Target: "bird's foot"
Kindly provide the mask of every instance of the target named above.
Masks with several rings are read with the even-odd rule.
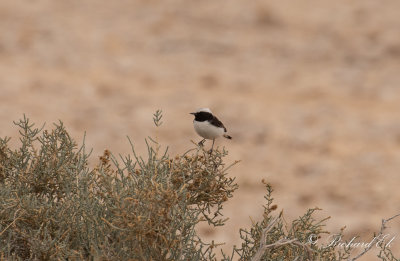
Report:
[[[205,139],[204,139],[202,140],[197,144],[201,147],[205,146],[204,145]]]

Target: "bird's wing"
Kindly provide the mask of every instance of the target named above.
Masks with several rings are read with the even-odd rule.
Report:
[[[223,124],[217,117],[213,116],[213,117],[210,122],[212,124],[220,128],[223,128],[226,133],[227,131],[227,130]]]

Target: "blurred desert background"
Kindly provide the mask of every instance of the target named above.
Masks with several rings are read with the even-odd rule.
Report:
[[[227,243],[222,248],[230,254],[233,244],[240,244],[239,227],[249,228],[252,219],[256,221],[261,219],[264,190],[260,180],[264,179],[273,185],[275,202],[289,221],[305,213],[308,208],[321,207],[320,217],[332,216],[327,229],[335,232],[346,225],[345,235],[349,239],[359,235],[359,241],[369,242],[374,231],[379,231],[381,218],[388,218],[400,212],[400,15],[400,1],[388,0],[321,1],[317,0],[282,1],[148,0],[123,1],[89,0],[82,1],[26,0],[1,0],[0,8],[0,136],[11,136],[13,146],[18,145],[17,129],[12,122],[21,118],[24,113],[39,126],[45,122],[47,129],[60,119],[64,122],[72,137],[80,143],[86,130],[86,146],[93,149],[92,165],[106,148],[117,154],[131,153],[126,135],[130,136],[139,152],[145,154],[144,137],[158,135],[161,143],[169,146],[169,154],[173,156],[194,147],[190,140],[200,141],[193,129],[191,112],[200,107],[209,107],[225,124],[234,140],[219,139],[216,144],[229,150],[228,161],[241,160],[240,164],[230,170],[230,175],[236,177],[240,187],[224,208],[224,214],[230,218],[226,226],[215,229],[200,225],[199,230],[204,239]],[[158,108],[164,111],[163,125],[156,131],[151,116]],[[400,219],[389,224],[393,236],[400,232]],[[392,249],[400,254],[400,235],[392,242]],[[360,260],[375,260],[374,253]]]

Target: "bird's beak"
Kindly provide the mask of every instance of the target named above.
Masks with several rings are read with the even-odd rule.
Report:
[[[189,114],[195,115],[195,113],[193,112]]]

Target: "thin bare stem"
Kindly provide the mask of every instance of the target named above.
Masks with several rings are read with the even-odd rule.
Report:
[[[381,228],[377,236],[375,237],[380,238],[382,236],[384,231],[387,227],[386,228],[386,223],[400,216],[400,212],[399,214],[393,216],[387,219],[382,219]],[[350,260],[353,261],[357,259],[358,259],[368,252],[373,246],[373,244],[370,244],[369,246],[364,249],[361,253],[352,259]]]

